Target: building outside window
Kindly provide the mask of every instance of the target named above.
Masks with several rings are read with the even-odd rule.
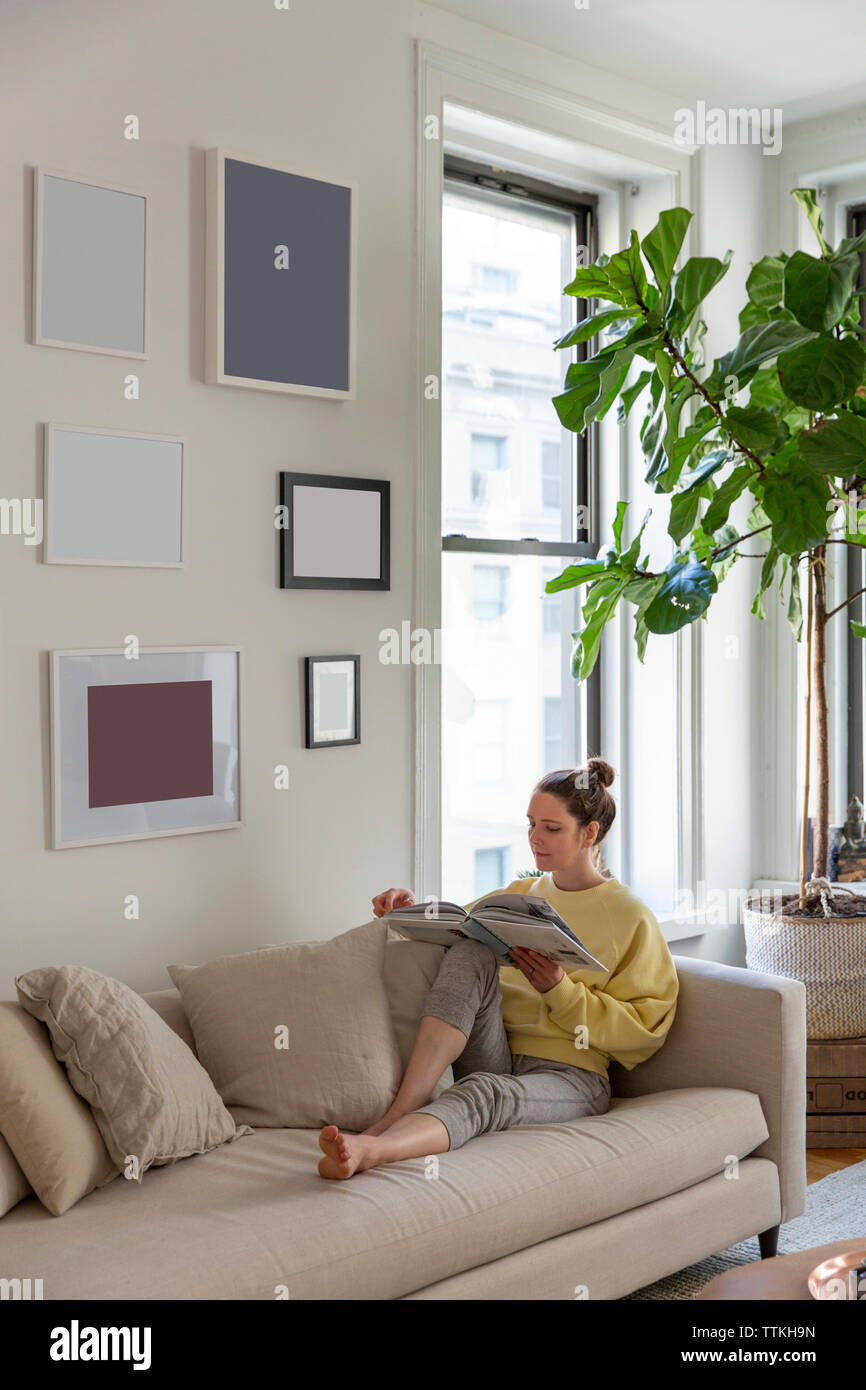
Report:
[[[551,398],[560,391],[572,351],[553,351],[553,344],[589,307],[561,293],[574,274],[578,247],[591,245],[594,199],[525,179],[494,188],[496,174],[448,157],[443,205],[442,522],[442,622],[448,654],[442,681],[442,891],[460,903],[504,885],[520,870],[536,868],[528,847],[526,812],[533,785],[549,768],[577,764],[597,748],[599,668],[585,684],[571,676],[572,633],[581,627],[582,590],[544,595],[545,582],[579,557],[597,552],[596,531],[587,526],[591,496],[588,442],[561,428]]]

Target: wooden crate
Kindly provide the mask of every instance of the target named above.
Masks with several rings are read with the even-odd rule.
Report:
[[[807,1040],[807,1075],[806,1148],[866,1147],[866,1037],[845,1039]]]

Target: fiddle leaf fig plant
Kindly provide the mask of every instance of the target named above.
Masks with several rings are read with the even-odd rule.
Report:
[[[825,624],[857,597],[856,593],[827,612],[825,567],[827,546],[866,544],[866,508],[850,505],[866,483],[866,350],[860,316],[860,258],[866,235],[844,239],[834,250],[826,241],[815,189],[797,188],[792,193],[815,233],[819,251],[763,256],[748,275],[738,343],[708,368],[701,348],[707,325],[698,311],[728,271],[732,255],[692,257],[675,269],[692,216],[686,208],[669,208],[642,241],[633,229],[625,249],[579,269],[564,293],[595,304],[594,311],[555,343],[560,350],[589,341],[593,354],[568,366],[562,392],[552,401],[563,426],[580,434],[615,407],[622,423],[641,399],[646,404],[640,435],[647,484],[666,502],[671,555],[663,569],[651,571],[641,541],[652,507],[628,545],[622,540],[628,501],[618,501],[612,539],[594,558],[570,565],[545,585],[547,594],[587,585],[582,631],[573,635],[572,674],[585,680],[597,661],[602,632],[624,600],[634,608],[634,639],[642,661],[650,633],[669,635],[705,616],[724,576],[739,561],[760,560],[751,612],[763,620],[765,594],[776,584],[795,638],[802,636],[801,562],[806,562],[809,700],[815,703],[818,777],[813,875],[826,877],[828,856],[829,761],[825,672]],[[806,774],[800,867],[800,903],[806,907],[805,854],[808,796]],[[750,505],[744,528],[730,523],[731,508],[744,496]],[[851,623],[856,636],[866,636],[866,625]]]

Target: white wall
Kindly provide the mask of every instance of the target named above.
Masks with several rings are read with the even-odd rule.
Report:
[[[167,986],[164,966],[290,938],[326,937],[369,918],[371,895],[390,884],[412,884],[412,668],[380,665],[378,632],[412,618],[415,536],[414,470],[420,378],[416,355],[416,138],[415,37],[421,35],[484,62],[577,94],[583,101],[669,129],[676,99],[420,5],[393,0],[342,0],[279,11],[220,0],[153,0],[145,7],[40,0],[39,6],[6,6],[0,65],[0,198],[7,213],[0,226],[0,355],[5,371],[3,496],[41,496],[41,425],[53,421],[181,435],[189,447],[190,562],[184,572],[48,567],[17,538],[0,537],[0,905],[0,994],[13,995],[13,974],[41,964],[79,961],[124,979],[138,989]],[[49,850],[48,650],[117,645],[131,632],[145,645],[242,644],[246,650],[246,825],[235,830],[61,851]],[[215,145],[358,184],[358,382],[355,402],[326,401],[206,385],[202,381],[204,207],[203,150]],[[42,165],[150,191],[153,198],[152,357],[142,365],[107,356],[30,345],[31,171]],[[282,593],[276,586],[276,547],[272,524],[278,470],[287,468],[389,478],[392,486],[392,587],[389,593]],[[740,667],[715,673],[737,710],[736,735],[710,772],[708,832],[720,874],[739,882],[749,871],[754,828],[742,811],[758,788],[730,787],[730,767],[748,769],[756,735],[748,694],[754,652],[746,640]],[[346,651],[362,655],[362,743],[321,752],[303,749],[302,657]],[[756,255],[760,177],[741,150],[739,166],[708,163],[703,175],[701,250],[735,245],[740,278],[745,257]],[[122,399],[122,373],[139,369],[143,395],[137,404]],[[142,119],[142,141],[124,141],[121,122],[131,111]],[[141,899],[141,921],[124,920],[123,899],[133,892]],[[290,765],[290,791],[273,790],[274,764]],[[724,630],[743,616],[742,600],[720,616]],[[719,932],[718,958],[728,958],[732,936]],[[708,937],[675,948],[705,954]],[[736,312],[724,286],[712,302]]]
[[[41,424],[49,420],[180,435],[188,442],[190,559],[184,572],[46,566],[19,538],[1,537],[0,762],[2,769],[0,997],[14,997],[13,973],[48,963],[80,961],[143,988],[169,985],[164,966],[290,938],[326,937],[369,919],[372,893],[410,876],[411,668],[378,663],[378,633],[412,614],[414,375],[414,57],[406,6],[397,0],[271,9],[223,0],[153,0],[145,6],[43,0],[4,12],[0,81],[2,95],[0,357],[5,367],[3,496],[41,496]],[[241,644],[246,651],[246,824],[240,829],[59,851],[48,849],[48,649],[117,646],[131,632],[145,645]],[[202,384],[204,149],[215,145],[358,184],[358,382],[355,402],[338,402]],[[152,356],[149,362],[30,345],[28,338],[32,168],[41,164],[151,191],[153,202]],[[281,468],[389,478],[392,491],[391,592],[282,592],[277,586],[273,510]],[[361,655],[362,741],[356,746],[314,751],[303,749],[303,656],[346,651]],[[141,372],[141,401],[124,402],[120,383],[129,369]],[[122,118],[132,111],[142,120],[139,144],[122,138]],[[273,767],[289,764],[290,790],[273,790]],[[141,921],[124,920],[124,897],[140,895]]]

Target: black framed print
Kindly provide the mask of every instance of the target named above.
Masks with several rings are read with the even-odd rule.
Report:
[[[280,584],[281,588],[390,590],[390,482],[383,480],[292,472],[280,473],[280,508],[277,528],[280,539]]]
[[[305,657],[306,693],[306,748],[321,748],[360,743],[360,655],[355,655]]]

